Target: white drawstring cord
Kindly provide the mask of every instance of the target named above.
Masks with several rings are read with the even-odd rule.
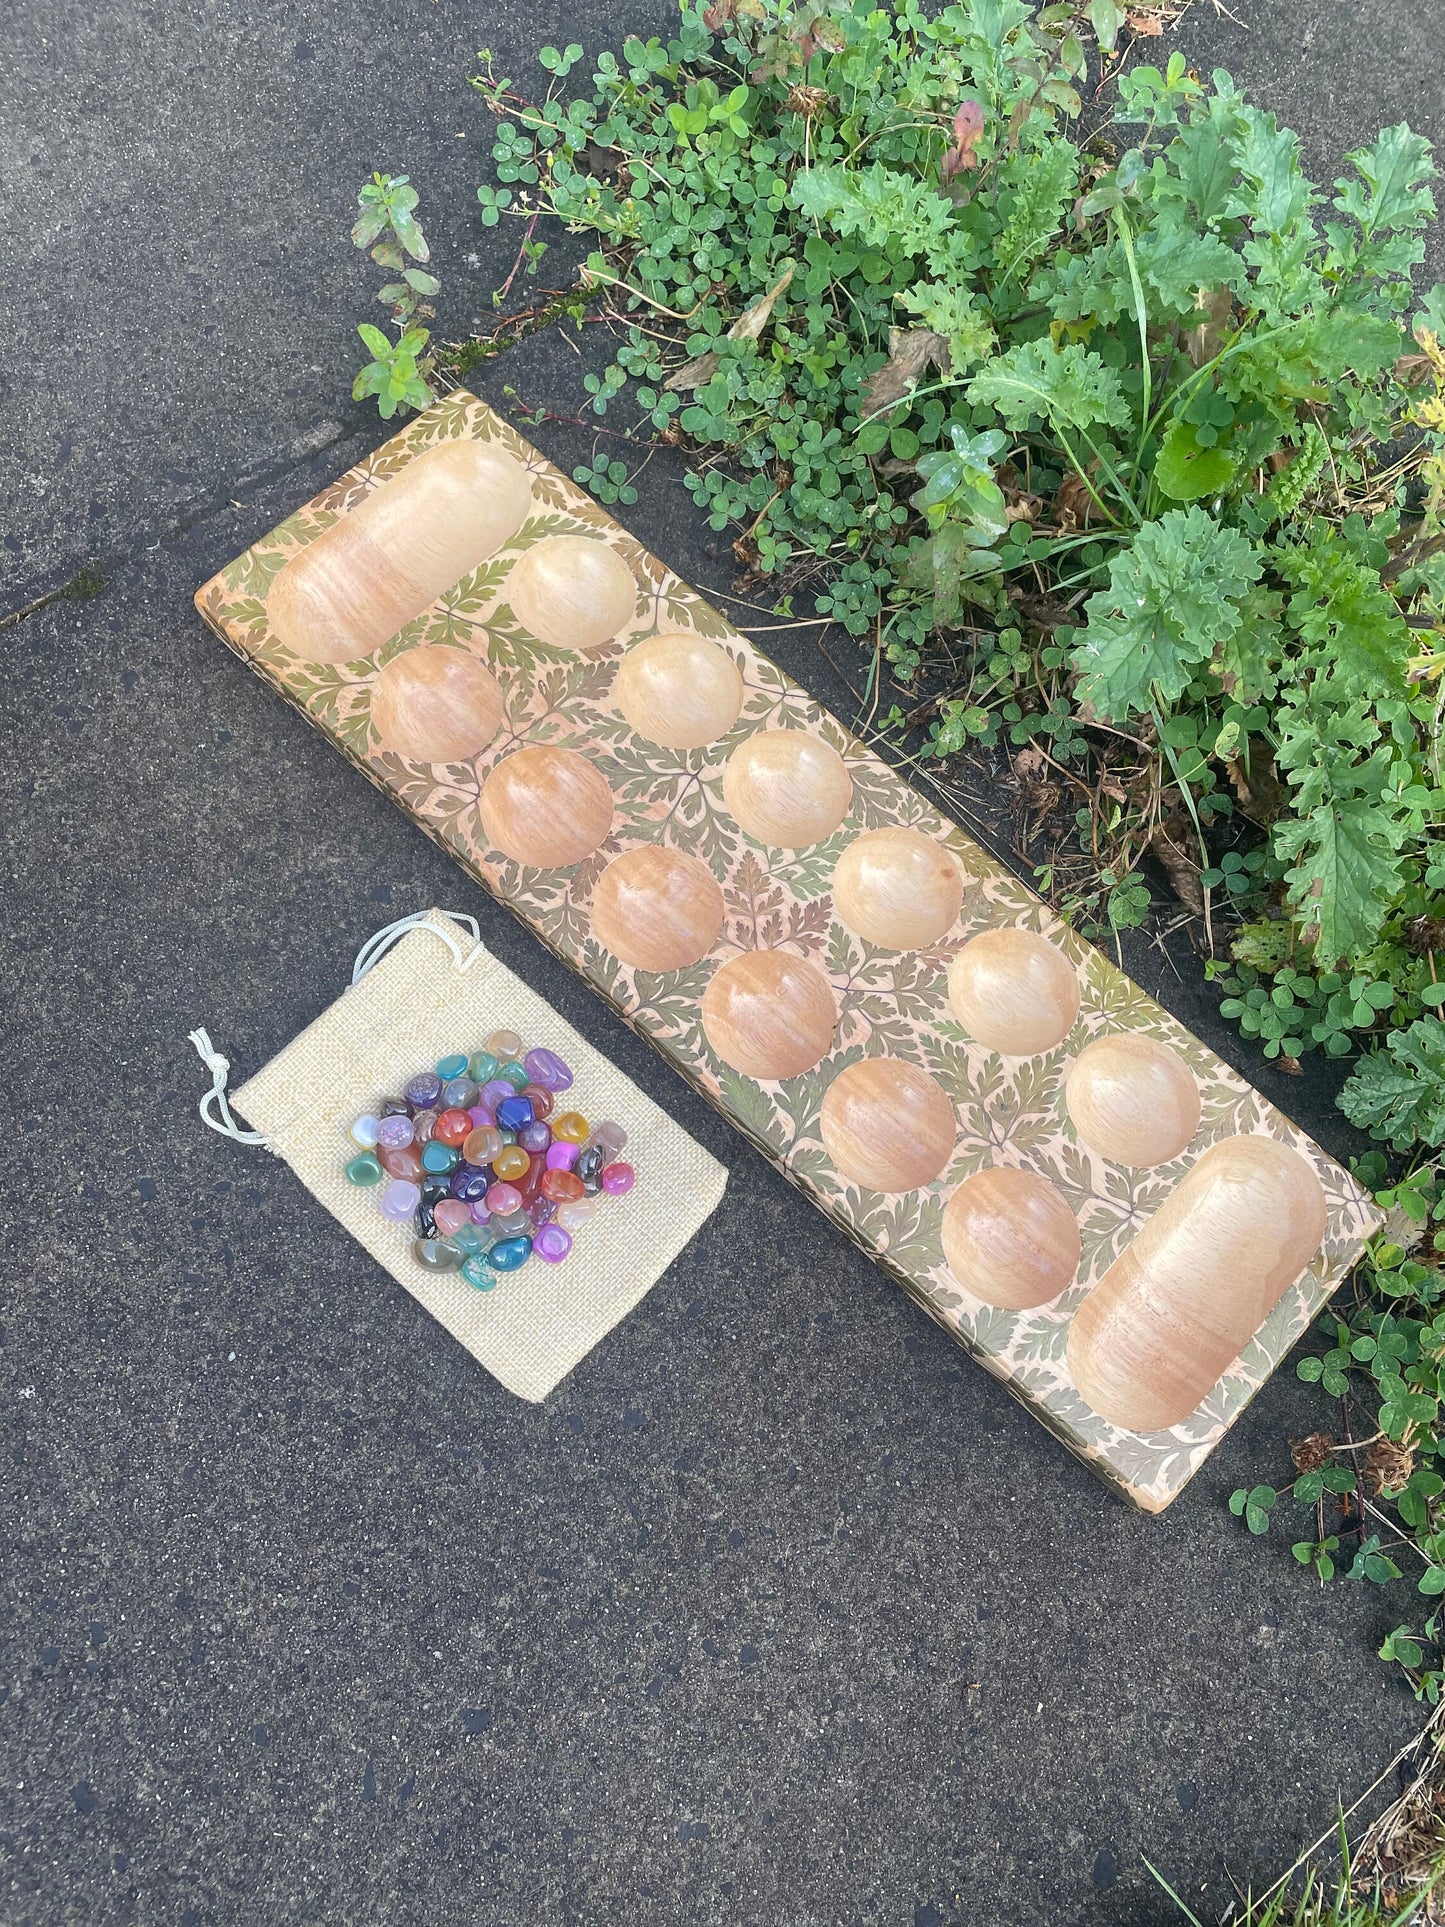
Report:
[[[351,982],[354,988],[407,931],[427,927],[447,944],[459,969],[466,970],[480,953],[480,927],[475,917],[451,910],[445,913],[451,920],[469,927],[476,947],[464,957],[460,941],[450,926],[429,923],[431,911],[421,911],[397,920],[374,933],[360,948],[354,963]],[[198,1105],[199,1114],[209,1128],[239,1144],[268,1145],[265,1134],[241,1129],[230,1110],[226,1089],[230,1066],[229,1060],[214,1047],[205,1028],[189,1032],[189,1040],[213,1076],[212,1088],[204,1094]]]
[[[427,924],[432,912],[428,910],[415,913],[397,920],[375,933],[362,945],[355,960],[351,982],[354,987],[402,936],[414,928],[428,927],[446,943],[460,969],[468,968],[472,957],[464,959],[460,942],[449,926]],[[464,913],[449,910],[445,914],[454,922],[469,926],[475,944],[480,944],[480,928],[476,919]]]
[[[213,1079],[212,1088],[204,1094],[198,1105],[199,1114],[208,1127],[238,1143],[266,1145],[267,1141],[263,1133],[242,1130],[231,1112],[226,1092],[226,1085],[230,1067],[229,1060],[214,1048],[206,1030],[202,1028],[191,1032],[188,1039],[211,1072]],[[217,1115],[211,1114],[214,1104]]]

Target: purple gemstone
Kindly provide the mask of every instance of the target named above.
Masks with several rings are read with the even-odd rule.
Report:
[[[421,1199],[420,1187],[409,1181],[396,1179],[388,1183],[380,1197],[380,1209],[383,1215],[394,1222],[408,1222],[413,1219]]]
[[[545,1152],[550,1148],[552,1141],[550,1129],[545,1123],[539,1121],[528,1124],[520,1133],[517,1141],[522,1148],[533,1154]]]
[[[483,1198],[495,1180],[488,1169],[463,1163],[451,1175],[449,1187],[452,1196],[472,1205]]]
[[[573,1074],[567,1064],[556,1053],[541,1047],[529,1050],[523,1060],[524,1068],[532,1082],[550,1091],[559,1092],[568,1089],[573,1083]]]
[[[476,1224],[483,1226],[489,1223],[491,1214],[485,1203],[485,1198],[469,1200],[469,1206],[472,1218]]]
[[[546,1168],[552,1170],[571,1171],[580,1155],[581,1147],[575,1143],[559,1140],[551,1145],[546,1154]]]
[[[494,1114],[499,1104],[514,1097],[516,1093],[515,1087],[508,1081],[503,1079],[492,1079],[481,1088],[480,1103],[492,1110]]]
[[[540,1227],[552,1221],[556,1214],[557,1207],[555,1201],[541,1194],[528,1208],[528,1214],[534,1226]]]
[[[402,1149],[413,1143],[415,1131],[412,1119],[405,1115],[390,1115],[381,1119],[377,1133],[378,1143],[388,1149]]]
[[[496,1122],[494,1111],[484,1104],[478,1103],[468,1109],[468,1115],[474,1128],[495,1128]]]
[[[412,1078],[405,1087],[405,1098],[416,1109],[436,1109],[442,1089],[442,1080],[435,1072],[425,1071]]]
[[[549,1222],[539,1228],[533,1242],[533,1254],[549,1263],[557,1263],[566,1258],[572,1247],[571,1235],[559,1225]]]

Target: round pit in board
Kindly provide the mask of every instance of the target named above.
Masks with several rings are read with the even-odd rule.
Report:
[[[605,779],[592,763],[573,750],[536,745],[518,750],[496,765],[483,784],[480,802],[482,823],[489,841],[515,862],[540,869],[571,867],[593,853],[606,841],[613,823],[613,797]]]
[[[778,949],[744,953],[718,967],[700,1001],[703,1026],[709,1045],[728,1066],[751,1078],[784,1081],[814,1067],[830,1050],[837,1024],[837,1010],[832,989],[823,973],[808,960]]]
[[[619,664],[612,696],[626,721],[639,736],[661,747],[682,751],[700,749],[728,732],[737,720],[744,700],[743,680],[731,656],[715,642],[688,632],[664,632],[633,645]]]
[[[744,741],[730,754],[722,776],[725,805],[746,834],[763,845],[790,849],[807,847],[827,839],[844,822],[852,803],[852,781],[842,756],[819,736],[800,730],[778,729],[762,731]]]
[[[651,844],[625,853],[607,866],[594,888],[591,909],[593,935],[605,948],[630,968],[660,973],[687,968],[701,960],[717,943],[725,920],[725,902],[721,888],[710,870],[695,856]]]
[[[1053,1300],[1075,1279],[1082,1257],[1081,1236],[1075,1215],[1058,1189],[1041,1175],[998,1165],[967,1178],[950,1197],[942,1219],[942,1243],[950,1272],[960,1286],[985,1303],[1007,1309],[1028,1310]]]
[[[962,871],[952,854],[934,838],[911,828],[892,826],[865,832],[848,845],[836,864],[833,889],[835,914],[857,936],[876,947],[904,950],[926,948],[946,934],[961,913],[964,891]]]
[[[1006,1056],[1028,1056],[1052,1050],[1068,1036],[1079,1013],[1080,995],[1076,972],[1064,954],[1044,937],[1022,928],[1008,927],[983,932],[968,942],[954,959],[948,974],[948,996],[953,1015],[972,1039]]]
[[[923,1069],[899,1059],[876,1056],[848,1066],[833,1079],[823,1099],[819,1130],[829,1156],[842,1177],[867,1189],[885,1193],[906,1192],[932,1183],[944,1171],[954,1150],[957,1124],[953,1105],[935,1079]]]
[[[516,533],[531,510],[532,488],[525,471],[509,455],[472,440],[456,439],[425,450],[336,521],[280,570],[266,597],[267,620],[273,634],[302,661],[336,663],[367,657],[505,544]]]
[[[601,539],[571,534],[545,538],[523,551],[514,563],[506,587],[507,601],[516,620],[539,641],[554,647],[586,653],[610,643],[635,620],[638,590],[636,580],[618,553]]]
[[[395,655],[380,669],[371,696],[371,720],[382,749],[414,762],[449,763],[469,761],[494,740],[505,720],[501,690],[490,670],[464,648],[442,645],[423,645]]]
[[[1094,1153],[1126,1167],[1139,1168],[1165,1163],[1180,1155],[1194,1138],[1200,1123],[1201,1103],[1197,1080],[1180,1053],[1163,1041],[1139,1033],[1123,1032],[1091,1042],[1073,1061],[1065,1086],[1065,1107],[1080,1141]]]

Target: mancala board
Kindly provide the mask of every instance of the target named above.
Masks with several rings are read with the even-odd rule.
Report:
[[[438,403],[208,582],[196,602],[215,631],[569,964],[1069,1447],[1140,1507],[1159,1511],[1179,1492],[1346,1272],[1375,1221],[1370,1201],[1338,1165],[842,726],[483,403],[461,391]]]

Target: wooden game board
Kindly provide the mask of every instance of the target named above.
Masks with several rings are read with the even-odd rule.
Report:
[[[1080,1457],[1143,1509],[1160,1510],[1175,1497],[1344,1275],[1376,1219],[1369,1200],[1337,1164],[847,731],[483,403],[463,391],[439,402],[206,584],[196,603],[215,631],[573,968]]]

